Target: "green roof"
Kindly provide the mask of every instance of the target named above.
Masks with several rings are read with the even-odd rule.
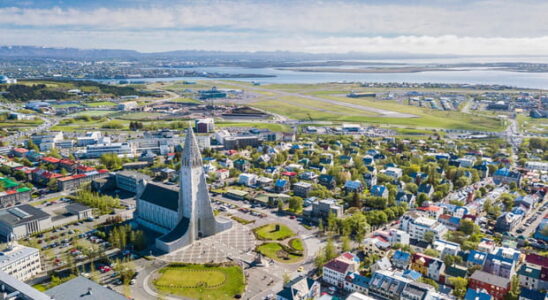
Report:
[[[240,190],[230,189],[226,191],[228,192],[226,193],[239,196],[243,196],[242,197],[247,195],[248,193],[248,192]]]
[[[31,191],[31,189],[27,187],[22,187],[16,190],[18,192],[26,192]]]
[[[467,275],[467,268],[459,266],[447,266],[445,270],[445,274],[454,277],[460,277],[465,278]]]
[[[4,177],[0,177],[0,181],[3,187],[7,189],[13,188],[18,186],[20,184],[8,178]]]

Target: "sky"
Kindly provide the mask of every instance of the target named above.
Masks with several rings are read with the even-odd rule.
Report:
[[[292,51],[318,53],[345,53],[349,52],[478,55],[548,55],[548,1],[544,0],[370,0],[326,0],[322,1],[302,0],[247,0],[241,1],[221,0],[93,0],[0,0],[0,45],[30,45],[35,46],[116,49],[130,49],[145,52],[156,52],[178,50],[267,51]]]

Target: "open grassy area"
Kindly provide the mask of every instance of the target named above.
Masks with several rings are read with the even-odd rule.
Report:
[[[304,249],[303,241],[301,239],[297,238],[296,238],[289,241],[289,246],[296,250],[301,251],[305,250]]]
[[[303,256],[297,255],[287,252],[281,244],[273,242],[269,243],[265,243],[257,247],[257,251],[262,254],[274,260],[285,263],[294,263],[299,261],[303,259]]]
[[[112,106],[116,106],[117,104],[113,102],[107,101],[100,101],[98,102],[86,102],[85,104],[90,107]]]
[[[106,116],[115,113],[114,111],[93,111],[89,110],[91,111],[83,111],[75,113],[70,115],[71,117],[82,116],[91,116],[89,117],[98,116]]]
[[[209,267],[204,265],[171,265],[159,271],[159,276],[154,282],[154,286],[162,293],[177,295],[194,299],[233,299],[237,295],[241,295],[244,291],[245,283],[242,269],[237,266],[213,266]]]
[[[117,117],[117,118],[127,120],[147,120],[158,119],[159,117],[163,117],[166,115],[165,114],[153,112],[132,112],[134,113],[129,113],[123,114]]]
[[[246,225],[252,223],[256,222],[254,221],[256,220],[249,220],[235,216],[232,216],[231,218],[236,221],[242,224]]]
[[[271,123],[265,123],[245,122],[216,122],[215,125],[222,128],[225,127],[247,127],[261,129],[268,129],[275,132],[287,132],[291,130],[289,126],[281,124]]]
[[[253,230],[258,239],[265,240],[283,240],[296,235],[290,228],[285,225],[277,223],[269,224],[258,227]]]
[[[548,119],[534,118],[524,115],[518,115],[517,118],[518,123],[521,129],[526,132],[535,133],[544,133],[548,132]]]

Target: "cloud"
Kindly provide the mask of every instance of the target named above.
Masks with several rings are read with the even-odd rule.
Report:
[[[27,5],[19,7],[0,7],[0,32],[3,43],[85,47],[127,48],[150,51],[185,49],[238,50],[289,50],[319,52],[345,52],[349,51],[478,54],[548,54],[548,20],[545,16],[548,6],[546,1],[491,0],[475,1],[413,1],[413,6],[406,1],[299,1],[280,0],[276,1],[218,1],[152,2],[148,5],[136,1],[132,7],[128,2],[115,2],[114,6],[84,7],[73,6],[31,8]]]

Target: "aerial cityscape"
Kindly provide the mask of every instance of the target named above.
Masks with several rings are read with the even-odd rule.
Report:
[[[85,300],[160,299],[233,300],[548,300],[548,18],[548,3],[541,0],[418,1],[208,0],[141,1],[0,0],[0,300]]]

